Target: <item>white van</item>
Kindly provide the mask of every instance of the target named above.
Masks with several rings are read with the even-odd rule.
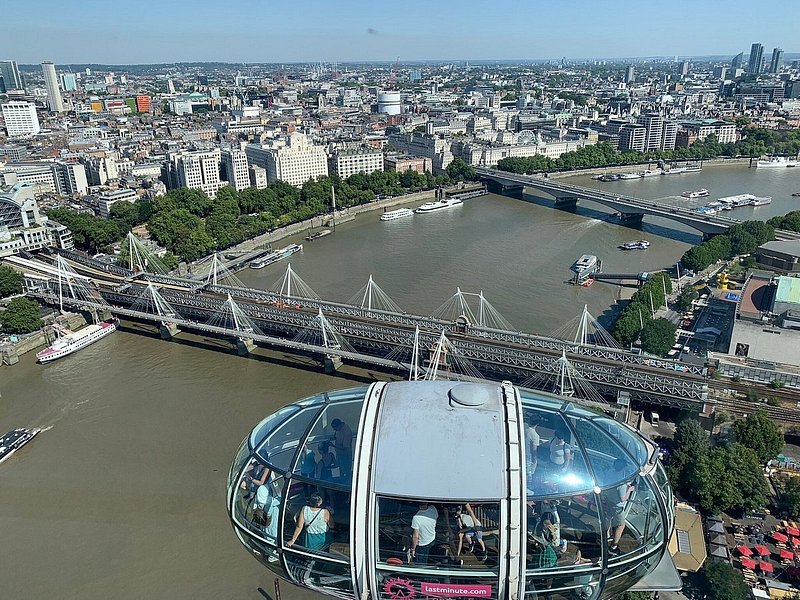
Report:
[[[659,414],[656,412],[651,412],[651,425],[655,427],[658,427],[659,423]]]

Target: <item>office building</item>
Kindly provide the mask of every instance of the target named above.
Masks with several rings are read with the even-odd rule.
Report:
[[[84,165],[90,185],[104,185],[110,180],[119,179],[119,170],[116,161],[112,158],[108,156],[90,156],[83,160]]]
[[[763,46],[759,43],[752,43],[748,65],[748,75],[756,75],[760,73],[763,60]]]
[[[150,112],[151,106],[151,101],[150,96],[146,95],[137,95],[135,99],[135,103],[137,112],[142,113],[146,113]]]
[[[223,149],[221,152],[221,160],[225,174],[225,178],[229,185],[238,191],[245,189],[250,187],[250,175],[248,169],[248,163],[246,153],[242,150],[237,148],[235,149]]]
[[[400,155],[394,155],[392,156],[386,156],[384,160],[384,170],[388,171],[405,172],[410,170],[421,174],[432,171],[431,159]]]
[[[4,89],[3,92],[7,92],[11,90],[20,90],[24,89],[23,81],[17,65],[16,61],[9,60],[7,61],[0,61],[0,76],[3,80]]]
[[[64,92],[77,90],[77,79],[74,73],[65,73],[60,75],[61,86]]]
[[[784,51],[777,47],[773,49],[769,72],[774,74],[778,73],[783,65],[783,57]]]
[[[312,145],[304,134],[296,132],[282,138],[273,140],[265,144],[248,144],[245,149],[249,163],[265,168],[269,183],[280,180],[300,188],[310,178],[316,179],[319,175],[328,175],[328,167],[327,156],[323,147]]]
[[[621,127],[619,131],[619,150],[624,151],[630,150],[632,151],[645,152],[647,137],[647,127],[639,124],[626,124]]]
[[[70,197],[87,195],[88,191],[88,183],[84,166],[78,163],[55,162],[51,167],[54,177],[56,191],[59,195]]]
[[[744,61],[744,56],[743,52],[741,52],[733,58],[731,62],[731,71],[735,74],[737,70],[742,68]]]
[[[635,78],[635,71],[634,67],[629,65],[626,69],[624,77],[624,83],[630,83],[634,82]]]
[[[167,165],[168,171],[167,184],[170,189],[174,189],[182,187],[200,189],[210,197],[215,198],[218,189],[223,186],[220,177],[221,150],[217,149],[207,151],[190,151],[167,153]]]
[[[356,173],[364,173],[368,174],[377,171],[384,171],[384,166],[383,153],[379,150],[368,148],[357,148],[359,149],[341,150],[337,151],[332,154],[329,160],[329,171],[338,174],[343,180]]]
[[[44,62],[41,64],[47,91],[48,106],[51,112],[59,113],[64,111],[64,105],[59,86],[55,66],[52,62]]]
[[[97,198],[97,211],[99,216],[106,219],[110,218],[111,207],[118,202],[125,201],[123,202],[135,203],[138,199],[137,193],[131,189],[120,189],[118,190],[101,192]]]
[[[728,67],[722,66],[714,67],[713,74],[714,77],[721,80],[725,80],[728,73]]]
[[[21,101],[11,101],[2,105],[2,112],[6,127],[8,137],[20,137],[34,135],[40,133],[40,125],[34,104]]]
[[[688,61],[684,61],[680,63],[679,68],[679,73],[681,77],[685,77],[688,75],[689,69],[689,63]]]
[[[264,189],[268,187],[268,182],[266,170],[265,168],[255,165],[250,165],[248,171],[250,182],[250,186],[259,189]]]
[[[48,245],[49,239],[45,225],[46,221],[40,214],[34,196],[34,186],[23,184],[17,184],[7,192],[0,192],[0,256],[6,256],[16,254],[22,251],[38,250]]]

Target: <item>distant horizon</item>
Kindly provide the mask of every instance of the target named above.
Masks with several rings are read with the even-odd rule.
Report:
[[[457,6],[408,0],[401,7],[362,0],[349,0],[333,3],[322,0],[299,0],[290,4],[240,0],[221,6],[214,0],[173,1],[141,0],[121,17],[100,0],[66,3],[56,0],[9,3],[3,7],[5,57],[30,66],[49,60],[57,64],[147,65],[213,62],[233,64],[393,63],[399,55],[401,62],[517,61],[592,60],[591,56],[606,56],[595,60],[622,60],[633,57],[680,57],[731,56],[748,51],[753,41],[763,44],[765,53],[797,43],[796,26],[800,21],[800,4],[774,0],[729,0],[724,5],[694,0],[673,0],[668,11],[632,0],[564,0],[559,4],[526,0],[501,0],[490,7],[477,0],[462,0]],[[534,56],[542,58],[485,59],[489,56]]]
[[[18,68],[39,69],[44,62],[53,62],[56,67],[130,67],[199,65],[261,66],[336,64],[340,66],[351,65],[394,65],[396,60],[365,60],[329,61],[249,61],[196,60],[130,63],[70,62],[44,61],[36,63],[24,63],[17,61]],[[604,57],[588,57],[516,58],[458,59],[420,59],[400,61],[400,65],[423,65],[468,64],[478,66],[483,66],[497,63],[512,65],[516,64],[560,62],[563,58],[569,63],[575,63],[591,61],[600,61],[618,63],[652,61],[675,62],[675,55],[655,55],[653,56]],[[731,54],[718,54],[687,56],[677,55],[677,62],[688,61],[729,61],[739,53]],[[784,62],[791,60],[800,60],[800,52],[792,52],[784,51]],[[2,58],[1,60],[16,60],[12,58]]]

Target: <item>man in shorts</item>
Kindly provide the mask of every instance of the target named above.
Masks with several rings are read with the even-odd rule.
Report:
[[[459,505],[456,509],[454,521],[454,532],[458,539],[456,557],[460,556],[465,538],[468,544],[468,552],[472,552],[476,541],[481,551],[475,556],[481,561],[485,561],[487,557],[486,547],[483,538],[482,526],[470,504],[468,502],[463,508]]]

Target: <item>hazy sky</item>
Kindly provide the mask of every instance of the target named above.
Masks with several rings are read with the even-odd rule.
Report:
[[[796,0],[637,0],[497,0],[493,1],[453,0],[136,0],[117,2],[106,0],[4,0],[0,5],[3,36],[0,42],[0,59],[14,59],[23,64],[51,60],[56,63],[151,63],[188,61],[265,62],[347,61],[374,60],[380,61],[437,59],[456,60],[661,56],[747,53],[752,42],[762,42],[767,57],[775,45],[789,52],[797,51],[797,32],[800,27],[800,3]]]

